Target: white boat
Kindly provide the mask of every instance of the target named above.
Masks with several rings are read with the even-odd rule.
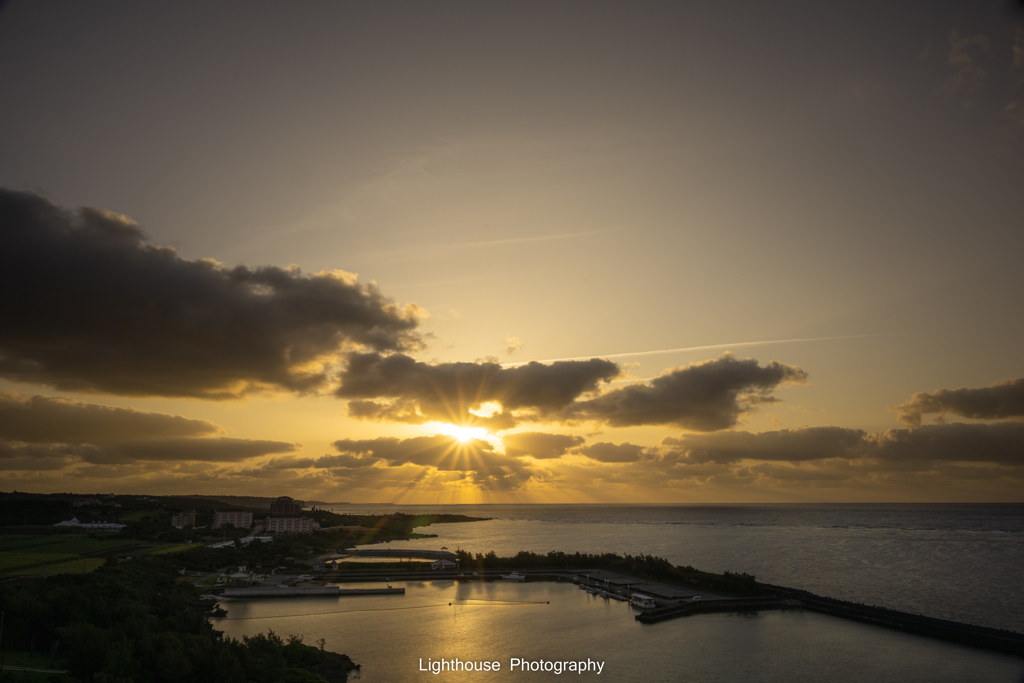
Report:
[[[518,581],[524,581],[526,578],[526,576],[515,571],[514,571],[509,574],[504,574],[500,577],[505,580]]]
[[[656,604],[653,598],[640,593],[633,593],[630,598],[629,603],[630,605],[644,609],[652,609],[656,607]]]

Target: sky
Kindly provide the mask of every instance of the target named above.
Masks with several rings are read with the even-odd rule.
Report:
[[[367,503],[1024,502],[1024,4],[1019,2],[529,3],[14,2],[0,7],[0,489],[37,492],[216,493]]]

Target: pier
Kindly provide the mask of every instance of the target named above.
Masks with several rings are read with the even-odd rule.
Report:
[[[752,612],[771,609],[803,609],[913,634],[1024,657],[1024,634],[1008,631],[908,613],[881,607],[864,605],[816,595],[806,591],[769,585],[767,595],[758,597],[693,601],[646,610],[635,617],[640,623],[651,624],[675,618],[717,612]]]

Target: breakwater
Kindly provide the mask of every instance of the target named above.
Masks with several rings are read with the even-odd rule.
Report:
[[[675,618],[699,614],[721,612],[747,612],[771,609],[803,609],[923,636],[1018,656],[1024,657],[1024,635],[1017,632],[974,625],[908,613],[881,607],[865,605],[821,596],[805,591],[768,585],[768,594],[758,597],[696,601],[647,610],[636,616],[636,620],[647,624]]]

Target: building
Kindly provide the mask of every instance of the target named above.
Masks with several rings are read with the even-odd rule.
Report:
[[[252,513],[241,509],[228,509],[226,510],[217,510],[214,515],[213,528],[219,528],[223,526],[232,526],[247,529],[252,527]]]
[[[279,515],[275,516],[269,516],[266,520],[266,529],[268,533],[309,533],[320,526],[311,518],[301,517],[298,515]]]
[[[453,569],[457,567],[456,563],[445,559],[441,559],[431,563],[431,567],[433,570],[442,569]]]
[[[171,525],[180,529],[189,526],[195,526],[196,522],[196,510],[185,510],[172,516]]]
[[[293,499],[287,496],[282,496],[270,504],[270,514],[273,516],[293,516],[300,515],[304,506],[303,501]]]
[[[53,526],[66,526],[79,528],[94,531],[119,532],[127,525],[111,521],[95,521],[81,522],[74,516],[72,519],[63,521],[56,524]]]

